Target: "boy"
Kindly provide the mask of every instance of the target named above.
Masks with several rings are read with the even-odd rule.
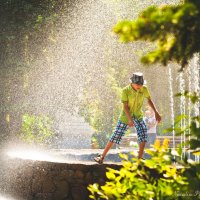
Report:
[[[153,110],[155,114],[156,121],[159,122],[161,121],[161,117],[154,105],[153,101],[152,101],[148,90],[146,86],[144,86],[144,81],[143,74],[141,73],[134,73],[130,79],[131,83],[122,90],[122,93],[121,100],[123,104],[123,108],[119,117],[118,123],[114,132],[106,146],[103,152],[103,154],[96,157],[94,159],[97,163],[102,164],[105,157],[110,148],[112,147],[114,143],[119,144],[122,138],[129,127],[135,127],[136,128],[139,145],[139,147],[138,158],[141,159],[143,155],[145,145],[147,141],[147,128],[145,123],[143,119],[142,106],[145,98],[147,98],[148,103],[149,105]]]
[[[155,143],[156,137],[157,133],[156,135],[157,129],[157,123],[154,112],[153,111],[150,107],[145,111],[145,115],[144,120],[147,126],[148,140],[147,144],[146,142],[146,147],[148,147],[148,148]]]

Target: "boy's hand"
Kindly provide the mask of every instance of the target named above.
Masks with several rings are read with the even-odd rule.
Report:
[[[160,123],[161,119],[161,117],[159,113],[157,112],[155,112],[155,117],[157,122]]]
[[[129,127],[134,127],[134,124],[132,120],[129,120],[128,123]]]

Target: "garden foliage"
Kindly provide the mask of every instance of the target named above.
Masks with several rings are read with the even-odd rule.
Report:
[[[154,149],[149,149],[148,152],[153,158],[149,160],[139,160],[136,158],[127,159],[129,158],[125,155],[121,155],[124,159],[121,170],[108,169],[108,171],[106,174],[108,180],[105,185],[101,186],[97,184],[90,185],[89,189],[91,192],[91,199],[119,199],[123,200],[154,199],[174,199],[177,197],[175,195],[181,192],[186,192],[188,188],[188,184],[187,179],[183,174],[187,168],[183,166],[174,165],[172,162],[173,156],[168,148],[168,142],[166,139],[161,146],[159,140],[157,140],[154,145]]]
[[[45,116],[37,116],[26,114],[25,113],[22,117],[22,127],[20,135],[22,139],[23,140],[31,144],[46,144],[50,143],[50,140],[54,134],[53,133],[51,129],[52,129],[52,121],[49,117]]]

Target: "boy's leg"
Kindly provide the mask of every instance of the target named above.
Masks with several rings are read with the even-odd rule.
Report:
[[[105,148],[102,155],[100,157],[96,158],[95,159],[96,162],[100,163],[104,162],[103,161],[103,160],[112,146],[113,146],[114,143],[119,144],[121,140],[128,128],[128,125],[120,121],[118,121],[118,123],[114,132],[110,138],[110,139]],[[100,162],[99,161],[100,159]]]
[[[109,141],[106,146],[101,156],[104,158],[105,158],[105,157],[112,146],[113,146],[114,142]]]
[[[97,163],[102,164],[105,157],[108,152],[112,146],[113,146],[114,142],[109,141],[106,146],[102,154],[97,156],[97,157],[94,158],[94,159]]]
[[[146,145],[149,149],[152,145],[154,145],[156,138],[156,133],[148,133],[148,143],[147,141]]]
[[[146,142],[143,142],[139,143],[139,148],[138,157],[139,159],[143,157],[144,150]]]
[[[143,157],[143,156],[145,145],[147,141],[147,128],[145,123],[143,119],[134,119],[136,118],[133,119],[137,133],[139,145],[139,149],[138,156],[139,159]]]
[[[117,125],[114,132],[110,138],[110,139],[106,146],[102,155],[104,158],[111,147],[112,147],[114,143],[119,144],[120,144],[121,140],[128,128],[128,125],[120,121],[118,121]]]

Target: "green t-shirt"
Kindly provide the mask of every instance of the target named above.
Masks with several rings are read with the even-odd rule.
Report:
[[[143,116],[142,108],[143,104],[145,98],[150,98],[150,94],[149,91],[146,86],[143,86],[138,90],[137,91],[132,88],[130,83],[130,85],[129,85],[122,89],[122,93],[121,98],[122,103],[127,102],[128,104],[131,116],[137,118],[137,119],[141,119]],[[119,120],[127,124],[128,124],[128,119],[124,111],[124,109],[123,108],[119,117]]]

